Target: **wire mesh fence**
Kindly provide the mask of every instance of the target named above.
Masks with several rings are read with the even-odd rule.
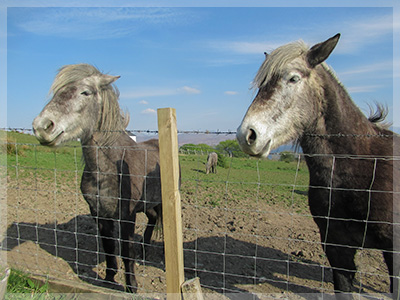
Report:
[[[220,162],[215,173],[206,174],[206,161],[209,148],[181,147],[180,160],[182,182],[181,187],[185,273],[186,278],[199,277],[204,293],[217,297],[224,296],[231,298],[237,294],[260,299],[271,297],[306,297],[321,294],[332,294],[334,289],[331,268],[323,249],[319,231],[310,212],[307,198],[309,186],[309,172],[302,152],[288,152],[283,155],[275,154],[264,160],[245,157],[234,151],[219,153]],[[9,266],[29,273],[42,275],[72,283],[80,281],[121,290],[124,282],[124,269],[121,259],[121,236],[116,225],[114,239],[117,243],[115,254],[119,261],[115,286],[105,281],[105,257],[98,228],[80,189],[81,176],[83,172],[82,151],[79,143],[61,147],[54,150],[37,144],[32,136],[20,133],[9,133],[8,141],[2,141],[2,148],[8,155],[1,157],[0,166],[3,179],[7,181],[7,220],[1,243],[1,252],[6,252]],[[144,245],[143,236],[147,221],[145,214],[139,214],[136,221],[136,233],[135,238],[136,256],[135,271],[138,282],[138,293],[161,293],[165,291],[165,272],[162,235],[154,235],[150,245]],[[379,297],[389,292],[389,280],[388,271],[380,250],[357,247],[358,251],[355,261],[357,266],[354,283],[354,292],[365,293]],[[345,158],[376,161],[383,160],[399,160],[399,157],[369,157],[352,155]],[[338,156],[330,155],[333,169]],[[353,193],[367,193],[372,191],[361,189]],[[130,176],[143,176],[143,174],[130,174]],[[332,187],[318,187],[328,190]],[[374,192],[389,193],[383,190]]]

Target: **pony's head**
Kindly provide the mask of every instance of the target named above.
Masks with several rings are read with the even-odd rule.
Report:
[[[299,137],[310,124],[320,109],[320,103],[316,103],[314,99],[321,99],[321,90],[316,69],[322,67],[326,67],[323,63],[334,49],[341,35],[338,34],[331,38],[310,48],[302,41],[292,43],[279,47],[266,57],[257,74],[253,83],[258,92],[237,131],[237,139],[243,151],[253,156],[266,157],[271,150]]]
[[[49,146],[56,146],[68,141],[74,140],[79,138],[83,143],[92,137],[96,131],[104,132],[99,142],[104,145],[112,143],[113,136],[116,136],[112,131],[124,130],[126,121],[120,110],[118,103],[118,90],[111,84],[120,77],[103,74],[93,66],[86,64],[78,64],[76,65],[68,65],[61,68],[56,76],[51,88],[52,98],[42,111],[33,121],[33,129],[36,136],[41,144]]]

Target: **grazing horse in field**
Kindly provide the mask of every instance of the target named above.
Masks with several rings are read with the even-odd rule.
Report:
[[[148,222],[144,235],[144,243],[149,244],[156,221],[161,221],[161,191],[159,169],[159,152],[157,140],[151,140],[144,143],[137,143],[131,139],[125,130],[128,121],[126,116],[122,114],[118,102],[119,91],[111,84],[120,77],[103,74],[93,66],[86,64],[66,65],[61,68],[52,85],[51,90],[53,96],[51,100],[33,122],[33,129],[37,138],[42,145],[57,146],[68,141],[80,139],[82,147],[83,159],[85,165],[81,182],[81,190],[99,229],[105,254],[107,267],[105,281],[113,283],[118,267],[115,252],[116,240],[121,241],[121,254],[125,267],[126,291],[134,293],[137,289],[137,284],[134,272],[134,262],[135,254],[133,241],[135,228],[135,220],[137,212],[144,212],[148,218]],[[118,231],[118,239],[114,238],[113,230],[116,223]]]
[[[217,172],[216,168],[217,168],[218,159],[218,155],[216,152],[212,152],[208,154],[206,165],[206,174],[209,174],[211,170],[211,172],[216,174]]]
[[[399,173],[398,150],[394,153],[394,145],[399,145],[399,137],[380,123],[386,116],[385,110],[379,105],[376,113],[369,118],[365,117],[351,99],[344,87],[324,62],[336,46],[340,36],[339,34],[310,48],[300,41],[279,47],[266,57],[255,78],[254,85],[258,92],[237,131],[237,139],[243,151],[255,157],[266,157],[271,150],[290,141],[296,141],[302,148],[310,174],[308,198],[310,210],[319,229],[322,245],[333,271],[334,288],[338,297],[351,297],[348,293],[354,291],[352,281],[356,272],[354,257],[357,249],[370,248],[382,250],[390,274],[390,289],[394,298],[398,298],[399,286],[399,201]]]

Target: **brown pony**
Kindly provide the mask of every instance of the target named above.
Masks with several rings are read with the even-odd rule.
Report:
[[[398,299],[399,263],[398,233],[399,215],[398,158],[394,155],[393,144],[399,145],[399,137],[379,123],[385,116],[385,110],[378,106],[378,111],[368,119],[356,106],[343,86],[324,62],[335,48],[340,36],[339,33],[326,41],[309,48],[301,41],[282,46],[267,56],[254,80],[254,86],[259,90],[237,131],[237,139],[244,152],[257,157],[266,157],[271,150],[290,141],[296,141],[302,147],[310,175],[308,198],[311,212],[320,232],[322,245],[333,271],[334,287],[338,297],[347,297],[346,293],[354,291],[352,281],[356,272],[354,257],[357,250],[364,248],[381,249],[390,274],[390,289],[394,297]]]
[[[206,165],[206,174],[209,174],[211,170],[211,173],[215,173],[216,175],[217,171],[216,169],[217,167],[218,159],[218,155],[216,152],[212,152],[208,154]]]
[[[135,255],[133,239],[134,235],[136,214],[141,211],[147,214],[148,224],[144,234],[144,243],[149,244],[156,221],[161,221],[161,189],[160,182],[158,140],[152,140],[142,143],[137,143],[132,140],[125,131],[127,119],[121,112],[118,103],[118,92],[112,83],[120,77],[103,74],[94,67],[87,64],[67,65],[61,68],[55,79],[51,88],[53,97],[33,122],[33,129],[37,138],[41,144],[49,146],[57,146],[65,142],[80,138],[85,166],[82,177],[81,190],[85,199],[89,205],[91,213],[99,229],[106,258],[107,267],[105,281],[113,283],[118,267],[114,251],[116,242],[121,242],[121,254],[125,267],[126,291],[134,293],[137,289],[137,284],[134,272],[134,261]],[[118,238],[115,238],[113,233],[115,223],[118,231]]]

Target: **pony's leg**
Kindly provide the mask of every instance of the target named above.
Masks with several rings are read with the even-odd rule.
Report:
[[[125,286],[126,292],[130,292],[132,293],[137,291],[137,284],[134,272],[134,261],[135,257],[134,242],[134,238],[136,215],[135,211],[132,212],[130,206],[132,204],[131,181],[129,167],[126,161],[122,160],[116,163],[117,168],[119,175],[118,177],[120,189],[119,191],[120,195],[120,209],[122,213],[120,221],[121,252],[121,254],[125,269]]]
[[[333,272],[334,289],[336,294],[336,299],[353,299],[351,294],[353,286],[353,281],[356,271],[356,266],[354,262],[354,257],[357,249],[351,247],[326,245],[325,251]]]
[[[146,245],[150,244],[152,235],[156,224],[158,215],[154,208],[153,208],[146,210],[146,215],[148,219],[148,221],[145,232],[144,233],[144,244]]]
[[[144,259],[146,258],[146,253],[148,253],[150,242],[151,244],[151,238],[156,225],[158,220],[160,216],[159,213],[162,213],[160,208],[159,210],[157,205],[156,207],[149,209],[146,211],[146,215],[148,219],[148,221],[145,232],[144,233],[143,243],[141,249],[140,257]]]
[[[395,299],[400,299],[399,290],[399,282],[400,270],[399,261],[400,257],[399,253],[393,253],[393,251],[384,251],[383,254],[386,263],[389,271],[390,279],[390,292],[392,295],[394,300]]]
[[[121,230],[122,246],[121,253],[125,268],[125,276],[126,292],[133,293],[137,291],[137,282],[135,277],[134,268],[135,258],[134,241],[135,221],[136,217],[136,213],[132,213],[133,217],[128,220],[121,221]]]
[[[98,224],[100,233],[105,254],[106,262],[106,275],[105,280],[107,281],[114,282],[114,277],[117,272],[118,267],[117,262],[115,255],[115,242],[113,238],[113,230],[114,224],[112,220],[107,220],[99,219]]]
[[[145,259],[145,253],[147,250],[147,246],[150,244],[152,235],[157,221],[157,213],[153,208],[146,210],[146,215],[148,219],[148,223],[147,223],[145,231],[142,238],[140,239],[139,243],[141,244],[140,251],[138,255],[141,259]]]

